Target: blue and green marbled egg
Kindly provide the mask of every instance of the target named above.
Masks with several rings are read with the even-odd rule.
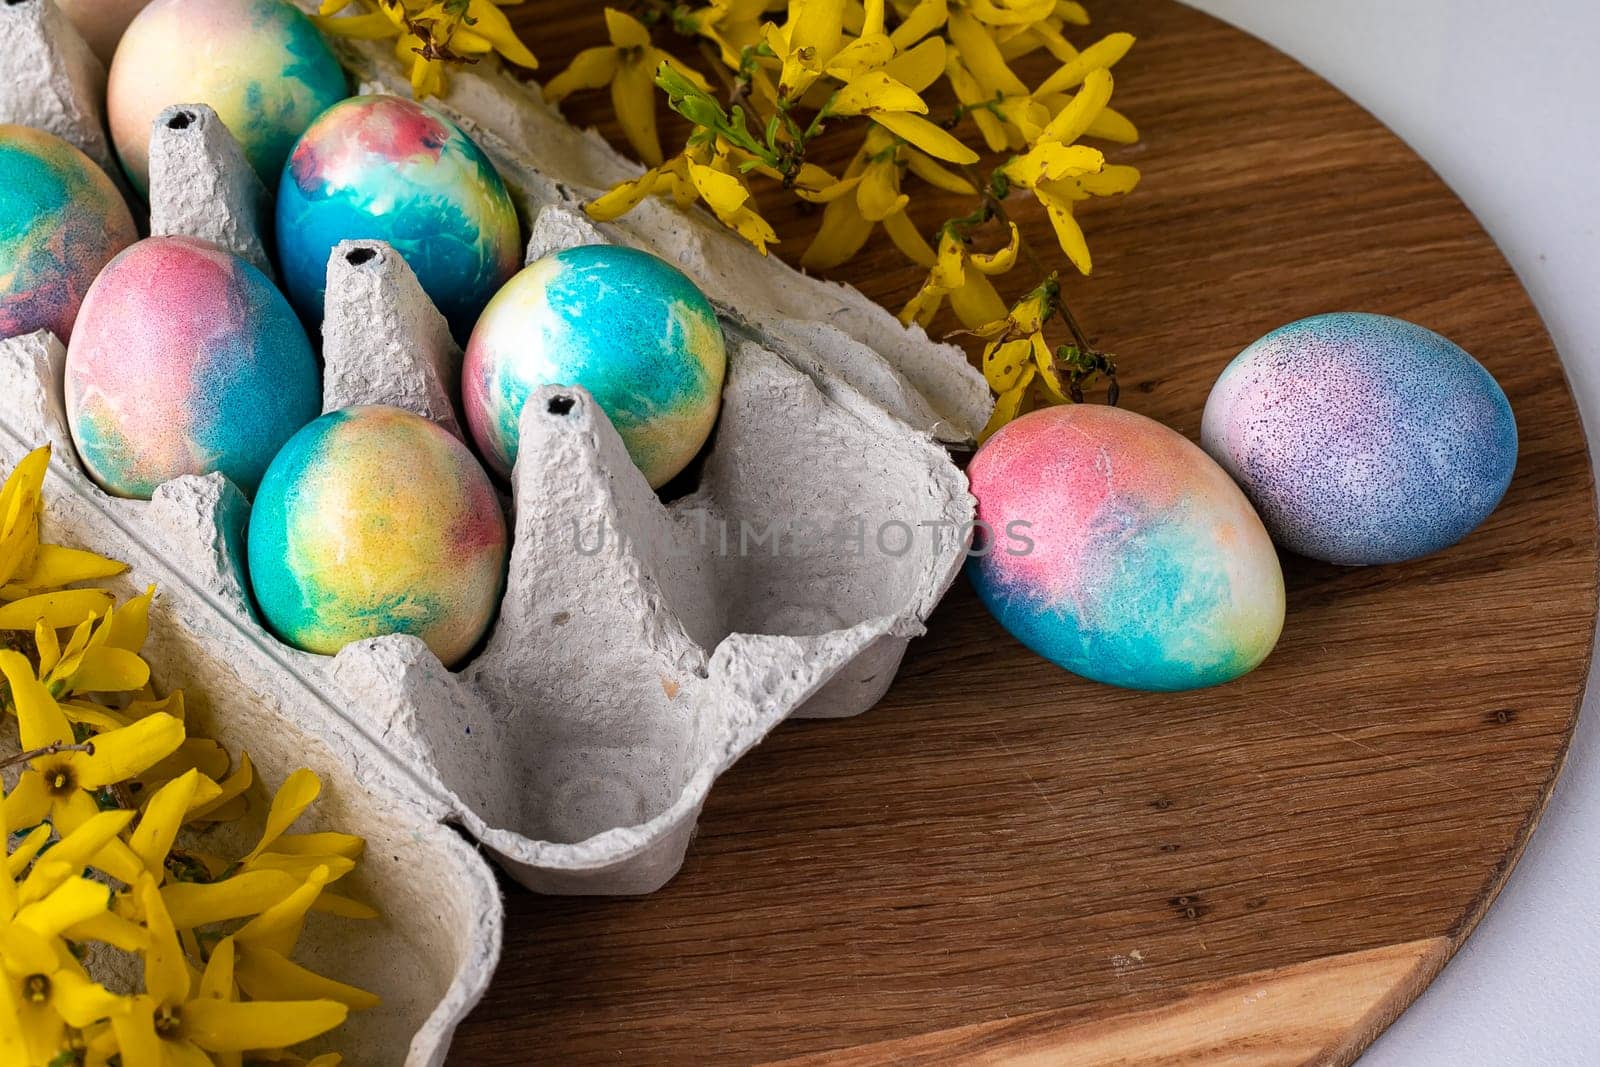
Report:
[[[590,393],[618,431],[632,458],[653,487],[660,487],[684,469],[704,445],[718,416],[727,363],[725,340],[713,307],[691,280],[675,267],[646,252],[597,244],[562,250],[527,267],[500,291],[486,309],[468,345],[463,374],[463,402],[472,435],[491,466],[508,475],[516,461],[520,416],[529,393],[548,385],[580,386]]]
[[[459,339],[465,341],[485,304],[521,264],[520,225],[504,183],[490,161],[469,137],[437,111],[404,98],[376,95],[348,99],[322,114],[294,147],[280,180],[276,214],[277,244],[283,278],[291,300],[310,324],[321,323],[328,261],[333,248],[342,240],[381,240],[401,254]]]
[[[477,643],[494,618],[505,575],[509,541],[503,514],[490,480],[467,447],[447,431],[415,414],[392,407],[365,406],[328,413],[303,428],[281,450],[264,477],[249,520],[248,555],[251,585],[264,620],[280,637],[303,650],[332,655],[351,642],[392,634],[409,634],[421,638],[447,666],[459,662]]]
[[[49,328],[64,343],[70,338],[81,304],[97,275],[112,257],[138,239],[133,217],[110,179],[83,153],[55,135],[22,126],[0,124],[0,339]]]

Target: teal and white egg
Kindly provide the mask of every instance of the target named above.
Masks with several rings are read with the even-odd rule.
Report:
[[[590,393],[618,431],[630,455],[653,487],[660,487],[682,471],[703,447],[718,417],[727,361],[724,336],[711,303],[686,275],[658,257],[632,249],[599,245],[566,249],[530,265],[512,279],[489,304],[472,335],[463,370],[463,399],[470,430],[485,459],[502,474],[509,474],[517,458],[518,430],[523,406],[531,392],[548,385],[578,386]]]

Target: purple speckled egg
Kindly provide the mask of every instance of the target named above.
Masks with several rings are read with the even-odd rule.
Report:
[[[1365,313],[1334,313],[1306,318],[1271,332],[1241,353],[1224,371],[1209,397],[1203,420],[1202,444],[1244,487],[1277,543],[1305,556],[1345,565],[1369,565],[1416,559],[1458,542],[1486,519],[1506,493],[1517,461],[1518,434],[1511,406],[1494,377],[1464,350],[1435,332],[1397,318]]]
[[[64,385],[70,426],[81,460],[106,491],[124,497],[149,498],[158,485],[181,475],[221,472],[248,494],[254,490],[280,446],[321,411],[321,378],[309,340],[287,301],[253,265],[213,244],[185,237],[157,237],[138,242],[111,262],[89,290],[68,352]]]
[[[0,125],[0,339],[48,328],[65,342],[70,336],[82,302],[94,278],[113,256],[137,239],[136,227],[127,207],[111,180],[83,153],[57,136],[22,126]]]

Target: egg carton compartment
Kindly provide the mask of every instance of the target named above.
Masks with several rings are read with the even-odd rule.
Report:
[[[354,1014],[326,1043],[359,1064],[440,1065],[455,1027],[482,995],[498,959],[503,913],[493,873],[474,847],[446,824],[451,811],[417,776],[327,702],[328,698],[280,656],[277,647],[234,617],[242,590],[232,566],[245,500],[219,476],[168,483],[151,503],[111,500],[92,487],[74,461],[59,396],[43,386],[60,380],[63,349],[48,333],[0,341],[0,466],[9,469],[40,442],[51,442],[55,450],[45,494],[45,540],[110,554],[131,564],[130,574],[109,585],[122,596],[137,595],[149,581],[158,584],[147,654],[160,690],[184,689],[190,732],[217,740],[236,757],[247,752],[258,778],[249,818],[206,831],[194,844],[223,854],[243,854],[259,836],[268,798],[261,783],[273,788],[297,768],[309,767],[323,779],[322,797],[295,829],[356,831],[368,841],[365,858],[337,888],[379,909],[380,919],[363,922],[312,914],[296,958],[312,969],[379,994],[380,1006]]]

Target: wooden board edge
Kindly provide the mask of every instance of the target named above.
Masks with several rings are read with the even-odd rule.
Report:
[[[1348,1064],[1426,985],[1448,959],[1453,946],[1448,938],[1438,937],[1328,957],[1183,990],[1171,1003],[1133,1009],[1101,1019],[1084,1019],[1081,1010],[1046,1011],[781,1061],[784,1067],[873,1067],[958,1062],[999,1067],[1045,1067],[1066,1062],[1078,1067],[1142,1067],[1183,1062],[1269,1067],[1307,1064]]]

